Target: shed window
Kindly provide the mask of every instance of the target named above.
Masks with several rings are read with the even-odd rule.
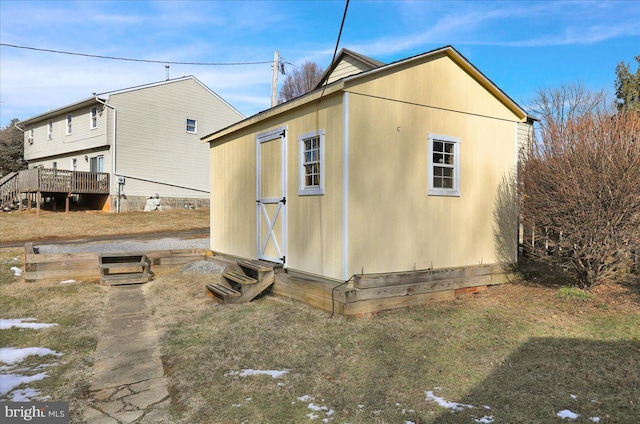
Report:
[[[92,107],[91,110],[91,119],[90,128],[92,129],[96,129],[98,125],[98,116],[97,107]]]
[[[324,166],[324,130],[305,134],[299,137],[300,163],[300,184],[299,195],[317,195],[324,194],[324,174],[323,170]]]
[[[68,135],[72,134],[72,114],[67,114],[66,119],[66,134]]]
[[[429,144],[428,195],[456,196],[460,196],[460,167],[459,163],[460,149],[460,139],[455,137],[433,134],[429,134],[428,139]]]
[[[186,122],[186,132],[196,134],[197,132],[197,121],[192,119],[187,119]]]

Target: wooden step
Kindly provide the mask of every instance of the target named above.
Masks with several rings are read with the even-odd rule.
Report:
[[[271,264],[263,261],[257,260],[241,260],[236,262],[240,267],[253,270],[259,272],[272,271],[275,267]]]
[[[107,285],[113,286],[118,285],[123,285],[140,284],[148,282],[151,280],[151,273],[142,272],[140,273],[132,273],[110,274],[101,276],[101,283]]]
[[[213,294],[223,298],[223,299],[228,298],[233,298],[240,297],[241,293],[228,287],[218,284],[206,284],[206,288]]]
[[[253,284],[257,283],[257,280],[251,277],[239,272],[231,271],[227,271],[221,275],[228,280],[241,284]]]

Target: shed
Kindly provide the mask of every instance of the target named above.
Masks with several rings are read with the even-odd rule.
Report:
[[[203,138],[211,147],[211,248],[215,253],[278,263],[289,276],[338,284],[371,275],[415,275],[407,281],[384,277],[375,286],[414,284],[418,272],[488,267],[494,270],[517,261],[517,209],[504,200],[505,188],[514,177],[517,167],[519,148],[528,141],[532,122],[523,109],[450,45],[386,65],[344,49],[324,75],[318,87],[310,93],[257,114]]]

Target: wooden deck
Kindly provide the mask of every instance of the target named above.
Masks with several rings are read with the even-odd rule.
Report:
[[[36,203],[39,210],[41,196],[54,196],[58,194],[64,194],[68,197],[75,194],[93,194],[108,195],[110,191],[109,173],[61,170],[45,168],[31,168],[33,169],[22,170],[8,175],[0,181],[1,207],[12,203],[21,202],[25,196],[28,200],[27,205],[29,209],[31,205],[30,199],[32,195],[36,195]],[[65,208],[68,212],[68,200]]]

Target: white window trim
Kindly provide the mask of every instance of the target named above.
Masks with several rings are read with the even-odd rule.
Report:
[[[299,190],[298,194],[302,196],[311,195],[324,195],[324,178],[325,180],[324,164],[325,160],[324,149],[325,140],[324,135],[324,130],[317,131],[311,132],[298,136],[299,150]],[[319,153],[320,178],[319,187],[305,187],[305,171],[304,164],[305,140],[315,137],[318,137],[320,142]]]
[[[197,134],[197,120],[195,119],[187,118],[185,123],[186,125],[186,132],[190,134]],[[194,123],[194,131],[190,131],[189,128],[189,121],[193,121]]]
[[[460,138],[444,135],[428,133],[428,195],[439,196],[461,196],[460,187]],[[434,140],[452,143],[454,143],[454,152],[453,175],[454,181],[453,188],[449,189],[441,188],[435,188],[433,185],[433,173],[434,165],[438,165],[433,163],[433,146]]]
[[[98,127],[98,112],[97,107],[92,107],[90,110],[90,128],[91,130],[99,128]]]
[[[66,115],[65,122],[65,131],[66,135],[71,135],[72,133],[73,119],[73,115],[70,113]]]

